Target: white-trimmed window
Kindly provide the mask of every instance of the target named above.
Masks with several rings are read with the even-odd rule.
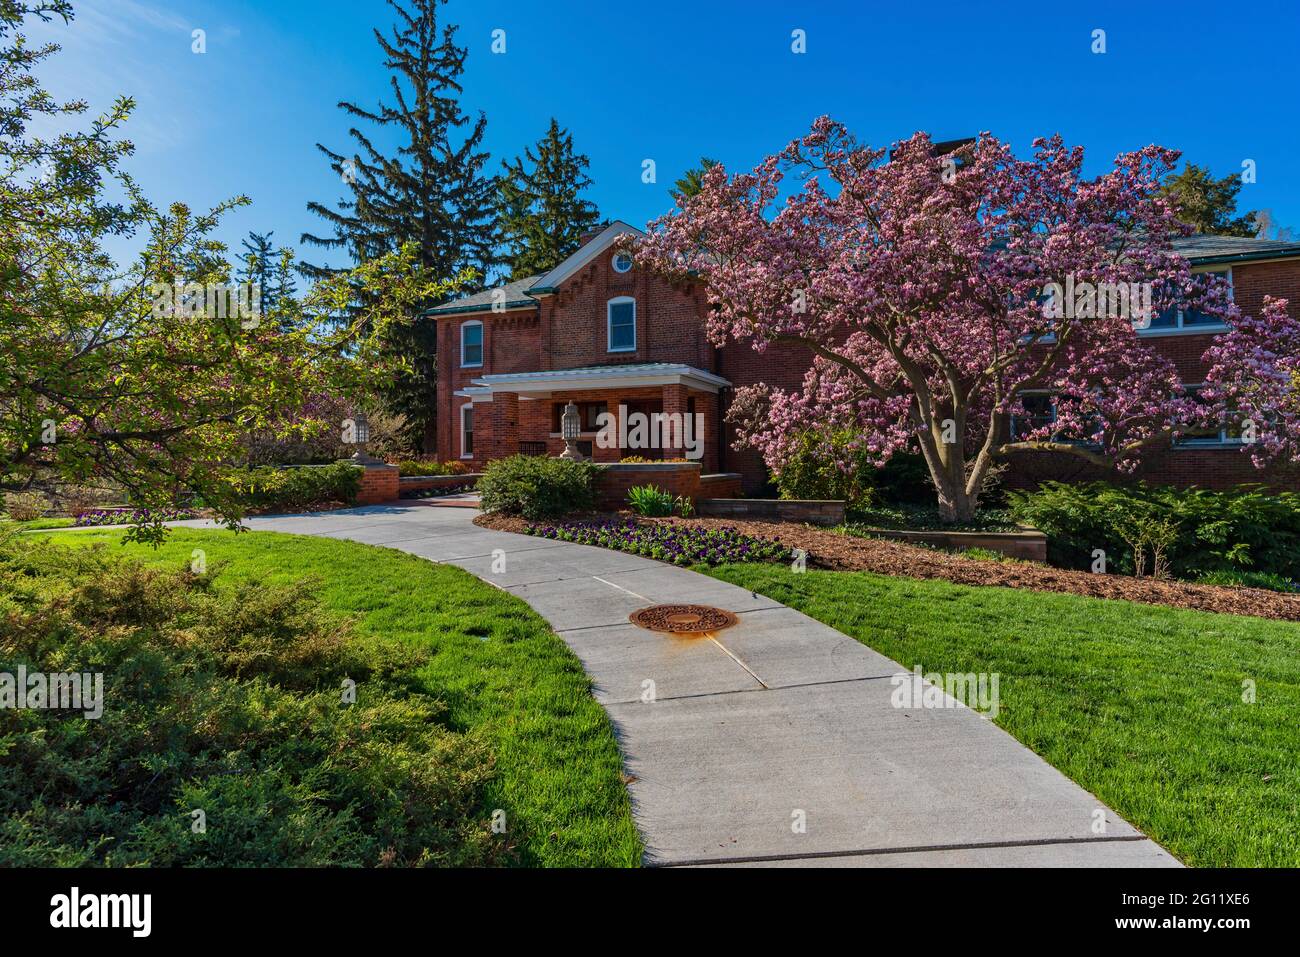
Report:
[[[611,260],[611,267],[617,273],[624,274],[630,271],[633,266],[633,261],[631,257],[625,253],[616,253]]]
[[[1226,328],[1219,318],[1193,308],[1186,309],[1169,309],[1152,316],[1148,327],[1139,331],[1144,334],[1155,335],[1181,332],[1218,331]],[[1195,276],[1213,275],[1227,281],[1230,299],[1232,295],[1232,268],[1199,271]]]
[[[1181,448],[1202,448],[1233,447],[1243,445],[1242,429],[1240,423],[1228,421],[1223,423],[1217,430],[1213,428],[1187,433],[1175,440],[1174,445]],[[1184,384],[1183,388],[1188,397],[1197,398],[1205,383]]]
[[[483,323],[477,319],[463,323],[460,328],[461,346],[461,367],[479,367],[483,365]]]
[[[634,352],[637,347],[636,314],[636,302],[634,298],[623,296],[609,300],[607,306],[607,339],[609,352]]]
[[[474,450],[473,441],[473,402],[466,402],[460,409],[461,453],[459,458],[466,459],[472,458]]]

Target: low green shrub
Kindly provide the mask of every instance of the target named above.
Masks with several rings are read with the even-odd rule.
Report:
[[[1244,587],[1257,588],[1280,592],[1293,592],[1300,590],[1295,582],[1277,574],[1261,572],[1223,571],[1203,572],[1196,579],[1198,583],[1234,587]]]
[[[92,673],[102,676],[102,715],[89,719],[80,711],[0,707],[0,867],[43,866],[332,866],[477,865],[505,860],[509,846],[492,838],[485,789],[492,776],[492,756],[480,737],[451,728],[441,703],[425,694],[413,674],[427,661],[426,653],[394,641],[354,637],[348,625],[320,611],[309,580],[285,587],[253,582],[229,589],[212,587],[215,565],[205,575],[150,569],[97,548],[67,548],[40,541],[0,539],[0,672]]]
[[[235,480],[250,506],[259,510],[296,511],[333,503],[354,504],[358,493],[363,469],[347,462],[323,466],[280,468],[266,467],[243,471],[236,476]]]
[[[1203,573],[1245,571],[1279,575],[1286,579],[1300,578],[1300,494],[1268,492],[1253,484],[1222,491],[1142,485],[1120,487],[1100,482],[1074,484],[1048,482],[1035,491],[1009,492],[1010,511],[1017,519],[1048,534],[1048,560],[1061,567],[1092,569],[1095,549],[1104,549],[1110,570],[1133,574],[1140,566],[1139,552],[1157,561],[1153,552],[1160,548],[1173,576],[1192,579]]]
[[[806,432],[801,438],[798,451],[773,478],[780,496],[787,499],[844,500],[850,509],[865,507],[872,503],[897,503],[934,504],[935,494],[924,459],[917,453],[901,452],[893,456],[882,466],[875,465],[864,450],[851,454],[851,466],[848,471],[841,470],[832,460],[824,436]],[[842,447],[849,439],[847,433],[834,439],[830,448]]]
[[[439,460],[402,460],[397,463],[400,476],[439,476],[464,474],[470,471],[469,467],[458,461],[439,462]]]
[[[970,531],[1014,531],[1018,525],[1010,512],[1004,509],[980,508],[970,522],[955,523],[944,520],[935,504],[926,505],[912,504],[868,504],[849,511],[846,529],[850,531],[868,529]]]
[[[517,455],[490,462],[476,485],[484,511],[521,516],[530,519],[557,517],[573,512],[593,510],[595,503],[594,482],[598,468],[591,463],[536,456]]]
[[[649,517],[660,517],[673,515],[675,501],[672,493],[653,485],[646,485],[631,488],[628,493],[628,502],[630,507],[635,513]]]

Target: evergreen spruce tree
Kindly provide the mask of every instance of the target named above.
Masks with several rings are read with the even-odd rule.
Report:
[[[293,250],[285,247],[277,248],[272,241],[273,231],[263,234],[252,231],[242,244],[245,250],[244,264],[238,275],[239,281],[259,285],[261,293],[261,306],[263,315],[277,317],[283,307],[292,304],[297,295],[296,268]]]
[[[349,116],[371,126],[398,133],[401,144],[392,155],[385,154],[368,133],[354,126],[350,131],[356,149],[351,157],[317,144],[350,193],[333,208],[314,201],[308,206],[333,229],[328,235],[304,234],[301,241],[321,248],[346,252],[354,262],[363,262],[413,242],[420,262],[433,276],[450,279],[470,268],[482,279],[497,261],[495,223],[497,186],[495,178],[485,173],[488,154],[482,147],[487,117],[470,118],[460,108],[461,81],[468,50],[455,44],[456,25],[437,23],[437,7],[447,0],[387,0],[399,19],[389,36],[373,31],[391,74],[391,99],[372,110],[347,101],[338,104]],[[421,320],[394,330],[390,348],[412,360],[414,370],[392,382],[384,399],[390,410],[405,416],[426,451],[433,450],[436,409],[436,330],[433,321]],[[333,271],[329,267],[303,263],[299,266],[304,275],[314,279]]]
[[[579,247],[581,238],[600,222],[596,205],[580,195],[593,183],[586,173],[589,157],[574,152],[572,135],[552,118],[547,133],[535,146],[527,147],[523,156],[503,164],[499,201],[501,233],[508,250],[506,257],[512,279],[548,272]]]
[[[269,310],[271,306],[267,299],[268,295],[274,297],[273,281],[277,252],[271,240],[274,231],[262,234],[250,230],[248,237],[242,243],[245,253],[243,259],[244,265],[238,276],[239,281],[258,285],[261,290],[263,307]]]
[[[1239,175],[1229,175],[1217,180],[1211,175],[1209,169],[1188,163],[1182,171],[1168,176],[1161,187],[1163,193],[1173,199],[1177,205],[1179,219],[1192,226],[1200,234],[1249,237],[1256,235],[1257,229],[1254,211],[1237,217],[1237,198],[1243,184]]]

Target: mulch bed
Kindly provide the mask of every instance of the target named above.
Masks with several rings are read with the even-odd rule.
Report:
[[[1038,563],[985,561],[895,541],[844,535],[811,526],[788,523],[702,518],[643,518],[638,521],[649,524],[673,524],[702,527],[731,527],[742,533],[808,551],[808,566],[837,571],[861,571],[921,579],[938,579],[972,586],[998,586],[1078,595],[1281,620],[1300,621],[1300,595],[1249,588],[1235,588],[1060,569]],[[485,514],[475,519],[475,524],[499,530],[522,533],[529,523],[521,518]],[[630,516],[623,514],[616,516],[574,516],[578,520]]]

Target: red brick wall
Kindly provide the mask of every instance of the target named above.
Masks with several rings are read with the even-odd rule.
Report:
[[[699,495],[701,499],[716,498],[739,498],[742,494],[742,476],[737,473],[702,474],[699,485]]]
[[[383,466],[369,466],[364,469],[361,480],[356,502],[359,505],[375,504],[394,501],[399,498],[399,469],[395,466],[381,465]]]
[[[612,250],[606,250],[578,273],[564,281],[557,293],[541,300],[542,369],[561,369],[600,365],[657,362],[681,362],[706,371],[714,371],[716,363],[713,347],[704,339],[701,320],[705,307],[703,291],[695,287],[675,287],[637,267],[623,275],[611,268]],[[630,296],[636,299],[637,339],[635,352],[608,352],[607,303],[612,297]]]
[[[639,468],[635,465],[615,466],[602,469],[596,483],[597,505],[600,510],[612,511],[627,508],[627,491],[636,486],[652,485],[670,492],[675,496],[686,496],[694,501],[699,497],[700,466],[689,463]]]

